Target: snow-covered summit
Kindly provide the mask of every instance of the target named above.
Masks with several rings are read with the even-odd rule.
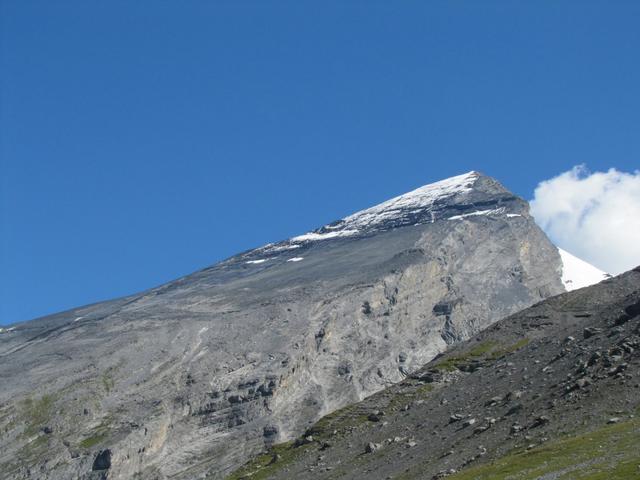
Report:
[[[387,219],[398,215],[407,210],[428,208],[436,202],[458,194],[470,191],[473,185],[480,175],[475,170],[465,174],[453,177],[424,186],[396,197],[372,207],[355,213],[341,221],[354,227],[368,227],[373,224],[380,223]]]
[[[439,220],[457,216],[461,218],[475,214],[483,214],[517,216],[521,213],[524,204],[515,205],[513,201],[516,197],[493,179],[475,171],[470,172],[423,186],[369,208],[357,212],[335,222],[303,235],[291,239],[292,242],[312,241],[366,234],[378,231],[416,224],[432,223]]]
[[[347,237],[395,227],[419,223],[432,222],[439,218],[436,211],[438,205],[446,204],[449,200],[472,191],[475,183],[482,176],[478,172],[473,171],[423,186],[369,208],[362,210],[314,231],[292,238],[292,242],[314,241],[342,237]]]
[[[600,282],[612,276],[598,269],[592,265],[578,258],[566,251],[558,248],[561,257],[563,269],[562,272],[562,281],[567,291],[570,291],[589,286]]]
[[[280,254],[288,250],[306,246],[319,241],[343,238],[361,237],[397,228],[432,223],[441,220],[471,220],[478,217],[499,217],[508,218],[521,217],[528,209],[526,202],[514,195],[493,179],[475,171],[470,172],[423,186],[366,209],[362,210],[312,231],[275,244],[270,244],[246,254],[253,260],[256,253],[261,259],[264,255]]]

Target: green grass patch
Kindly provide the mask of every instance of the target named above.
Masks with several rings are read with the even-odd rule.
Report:
[[[418,387],[414,393],[414,398],[418,399],[422,397],[424,397],[433,390],[434,386],[431,384],[425,384],[427,385],[422,385]]]
[[[81,440],[78,444],[78,446],[84,449],[89,449],[104,442],[105,440],[109,438],[111,434],[111,430],[110,426],[111,418],[107,416],[100,425],[91,430],[90,435]]]
[[[486,341],[477,345],[468,351],[468,355],[472,357],[480,357],[494,350],[498,345],[495,341]]]
[[[80,443],[79,441],[79,446],[82,448],[88,449],[103,442],[107,437],[107,433],[100,433],[84,439]]]
[[[49,422],[51,417],[55,399],[53,395],[44,395],[36,400],[29,398],[25,399],[22,403],[22,415],[24,419],[26,427],[24,433],[29,436],[35,434]]]
[[[227,480],[239,480],[249,478],[252,480],[263,480],[267,478],[272,474],[280,470],[287,465],[291,464],[298,458],[303,455],[306,450],[312,446],[312,444],[303,445],[296,447],[293,442],[288,442],[276,445],[269,449],[269,451],[260,455],[227,477]]]
[[[507,346],[502,345],[494,341],[485,341],[468,350],[457,355],[453,355],[445,358],[436,364],[434,368],[445,371],[452,371],[459,370],[474,361],[481,360],[487,360],[494,361],[506,355],[515,352],[529,343],[529,338],[523,338],[514,344]]]
[[[640,477],[640,420],[636,419],[620,424],[604,426],[595,431],[565,438],[527,451],[516,451],[489,464],[477,466],[447,477],[448,480],[534,480],[546,475],[552,475],[556,478],[564,480],[625,480]]]
[[[324,416],[306,431],[304,436],[309,435],[313,436],[314,442],[297,446],[295,441],[278,444],[273,446],[266,452],[258,456],[230,475],[226,480],[238,480],[246,478],[253,480],[262,480],[293,463],[307,451],[311,448],[319,448],[319,442],[328,441],[334,436],[334,430],[338,436],[349,430],[369,422],[366,408],[359,404],[352,404]],[[412,392],[413,397],[418,393],[423,393],[422,390]]]
[[[333,435],[333,432],[343,433],[347,430],[353,427],[364,424],[368,421],[368,415],[361,405],[357,404],[353,404],[344,407],[322,417],[312,426],[308,429],[306,433],[313,436],[317,440],[325,439]]]
[[[506,355],[514,352],[522,348],[528,344],[530,340],[525,337],[520,340],[514,344],[496,349],[492,351],[489,357],[490,359],[495,360],[500,358]]]
[[[479,359],[483,357],[498,345],[497,343],[492,341],[487,341],[481,343],[461,354],[449,356],[438,362],[435,366],[436,369],[447,371],[454,371],[459,369],[464,365],[468,364],[470,361]]]

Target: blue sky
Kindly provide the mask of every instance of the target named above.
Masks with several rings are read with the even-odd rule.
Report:
[[[69,1],[0,0],[0,209],[0,323],[10,323],[145,289],[211,264],[237,252],[303,232],[426,183],[474,169],[494,176],[515,192],[530,199],[537,184],[582,163],[592,170],[636,170],[640,160],[640,28],[640,2],[538,1],[325,2]]]

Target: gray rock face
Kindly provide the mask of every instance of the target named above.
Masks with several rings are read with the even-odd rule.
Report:
[[[639,479],[640,394],[640,267],[592,286],[553,297],[499,321],[468,340],[454,346],[403,381],[317,421],[304,435],[312,436],[314,443],[279,446],[279,460],[267,466],[258,457],[233,474],[232,479],[249,478],[258,471],[260,479],[277,480],[300,478],[311,480],[338,479],[359,480],[395,478],[425,480],[444,478],[458,479],[531,478],[541,479],[584,478]],[[384,422],[371,421],[371,412],[385,411]],[[588,329],[594,334],[583,338],[584,329]]]
[[[0,470],[6,478],[64,479],[68,478],[153,479],[222,478],[266,446],[296,437],[318,418],[402,380],[451,344],[467,338],[501,318],[562,291],[560,256],[528,213],[528,205],[492,179],[473,172],[419,189],[302,236],[244,253],[186,277],[130,297],[92,305],[18,325],[0,335]]]

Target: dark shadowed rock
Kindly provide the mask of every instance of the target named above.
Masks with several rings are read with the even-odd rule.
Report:
[[[99,452],[96,456],[93,462],[92,469],[93,471],[108,470],[111,466],[111,452],[108,448]]]

